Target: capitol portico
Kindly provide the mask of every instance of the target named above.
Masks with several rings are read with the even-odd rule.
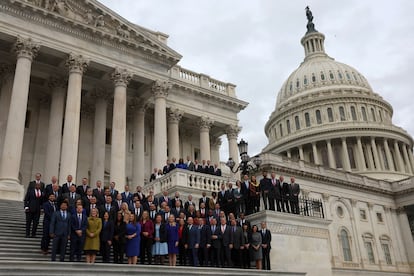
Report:
[[[5,198],[22,198],[23,187],[19,183],[27,183],[36,172],[42,172],[46,183],[53,176],[58,176],[61,184],[70,173],[79,184],[82,177],[89,177],[94,184],[96,180],[115,181],[122,188],[123,184],[143,185],[154,168],[162,168],[168,158],[177,158],[189,156],[193,159],[210,160],[214,163],[219,163],[220,136],[228,135],[230,154],[237,161],[238,112],[246,107],[247,103],[236,98],[235,86],[183,68],[177,65],[182,56],[167,46],[168,35],[143,28],[127,21],[96,1],[4,1],[0,6],[2,12],[0,41],[1,61],[0,138],[0,186]]]

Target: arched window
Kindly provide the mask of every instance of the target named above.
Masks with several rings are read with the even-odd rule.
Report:
[[[333,122],[334,120],[333,115],[332,108],[327,108],[327,110],[328,118],[329,122]]]
[[[331,80],[334,80],[334,74],[330,71],[329,70],[329,75]]]
[[[310,117],[308,112],[306,112],[305,115],[305,121],[306,127],[310,127],[311,123],[310,122]]]
[[[367,115],[365,107],[361,107],[361,110],[363,121],[367,121]]]
[[[299,117],[297,116],[295,116],[295,122],[296,130],[300,130],[300,124]]]
[[[357,120],[356,110],[354,106],[351,106],[351,112],[352,120],[355,121]]]
[[[343,78],[343,77],[340,71],[338,71],[338,77],[341,81]]]
[[[392,265],[392,261],[390,249],[391,246],[389,245],[391,244],[390,239],[386,236],[381,236],[380,239],[381,247],[383,251],[384,255],[387,265]]]
[[[299,88],[300,84],[299,79],[297,79],[296,86],[296,88]]]
[[[279,126],[280,132],[280,136],[283,137],[283,128],[281,122]]]
[[[291,133],[290,120],[287,120],[286,123],[287,133],[290,134]]]
[[[346,120],[344,107],[342,106],[340,106],[339,109],[340,119],[341,121],[345,121]]]
[[[316,110],[315,112],[317,124],[321,124],[322,122],[321,114],[320,110]]]
[[[325,81],[325,76],[323,72],[321,72],[321,80],[324,81]]]
[[[371,108],[371,113],[373,121],[376,122],[376,119],[375,112],[374,108]]]
[[[378,111],[379,117],[379,121],[382,122],[383,122],[383,119],[381,110]]]
[[[308,83],[307,77],[305,75],[304,77],[304,85],[306,86]]]
[[[364,244],[366,251],[369,263],[371,264],[375,264],[375,257],[373,249],[373,242],[374,240],[372,235],[368,233],[365,233],[363,236]]]
[[[342,229],[340,233],[340,238],[343,252],[344,260],[345,261],[351,262],[352,261],[352,257],[349,238],[347,231],[344,229]]]
[[[316,78],[314,74],[312,74],[312,81],[313,83],[316,82]]]

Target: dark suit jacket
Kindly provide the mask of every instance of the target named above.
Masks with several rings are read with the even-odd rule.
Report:
[[[49,231],[50,234],[54,234],[57,236],[61,237],[68,236],[70,235],[71,225],[70,220],[71,222],[71,215],[69,211],[65,211],[67,215],[65,220],[61,215],[61,211],[57,211],[53,213],[51,220]]]
[[[200,232],[197,225],[192,225],[190,230],[187,225],[188,231],[187,241],[186,244],[188,244],[188,248],[191,249],[195,248],[196,243],[197,244],[200,244]]]
[[[140,194],[136,192],[136,194],[135,192],[133,196],[135,197],[136,195],[141,202],[141,204],[145,203],[146,202],[146,198],[145,193],[144,195],[141,191],[141,194]]]
[[[218,201],[219,205],[220,203],[220,208],[222,209],[226,209],[225,208],[227,202],[227,198],[228,194],[226,190],[225,189],[224,194],[223,196],[221,189],[218,193],[217,191]]]
[[[122,199],[122,201],[127,203],[129,207],[132,203],[133,197],[133,193],[129,192],[129,193],[128,197],[125,192],[123,192],[121,193]]]
[[[86,196],[86,191],[89,187],[90,188],[87,184],[86,187],[85,191],[84,192],[83,185],[79,185],[78,187],[77,185],[76,192],[76,193],[80,194],[82,198],[85,196]]]
[[[221,225],[219,225],[219,230],[221,233],[221,243],[223,247],[228,247],[232,242],[232,236],[231,227],[228,225],[227,224],[224,233],[221,230]]]
[[[191,171],[195,171],[195,166],[194,162],[191,161],[186,163],[187,165],[187,169]]]
[[[206,165],[204,168],[204,173],[209,174],[215,175],[214,174],[214,166],[212,165]]]
[[[99,202],[99,204],[103,204],[105,203],[104,194],[104,189],[101,188],[101,192],[96,188],[94,189],[92,194],[97,198],[97,202]]]
[[[271,240],[272,238],[271,233],[267,228],[264,235],[262,232],[262,230],[260,230],[260,232],[262,236],[262,244],[266,244],[268,245],[268,249],[272,248],[271,247]]]
[[[105,223],[106,222],[102,221],[102,229],[100,234],[100,238],[101,242],[103,242],[112,241],[112,240],[114,233],[114,222],[111,220],[109,220],[109,221]]]
[[[82,214],[82,217],[80,225],[77,212],[76,214],[72,215],[70,220],[71,228],[71,233],[74,235],[76,235],[75,231],[80,230],[82,231],[82,235],[85,235],[88,221],[87,216],[84,214]]]
[[[210,199],[209,197],[206,197],[205,201],[204,201],[202,196],[199,200],[199,209],[202,202],[206,203],[205,204],[205,207],[208,211],[209,207]]]
[[[62,186],[62,193],[65,194],[65,193],[69,193],[69,187],[68,183],[64,183]],[[76,184],[72,182],[71,186],[72,185],[75,185],[76,187]]]
[[[217,176],[222,176],[222,172],[220,168],[216,168],[218,169],[214,169],[213,174]]]
[[[36,181],[34,180],[32,181],[30,181],[27,188],[27,191],[31,189],[34,189],[35,187]],[[43,192],[45,188],[45,183],[41,181],[40,182],[40,190]]]
[[[169,171],[169,166],[165,165],[163,168],[163,174],[167,174]]]
[[[28,212],[35,213],[40,212],[42,204],[43,204],[44,200],[44,193],[40,191],[41,194],[40,197],[37,197],[36,194],[35,189],[29,189],[26,194],[24,201],[24,206],[25,208],[28,207]]]
[[[268,179],[270,180],[270,185],[269,198],[277,199],[280,200],[281,198],[281,188],[280,181],[278,179],[274,179],[274,184],[272,179]]]
[[[169,166],[169,172],[175,169],[176,167],[176,165],[174,163],[170,163]]]
[[[188,200],[186,203],[185,201],[184,208],[185,210],[189,210],[188,209],[190,205],[190,203]],[[195,201],[192,201],[191,203],[195,208],[196,206],[196,205]]]
[[[194,171],[201,173],[205,172],[204,171],[204,167],[203,169],[202,165],[198,164],[194,166]]]
[[[150,176],[149,182],[151,182],[156,179],[156,177],[155,173],[152,173]]]
[[[232,240],[233,248],[236,249],[240,249],[241,246],[244,245],[243,240],[243,236],[242,238],[243,233],[242,232],[242,228],[239,226],[235,226],[236,228],[235,232],[233,229],[233,226],[230,226],[232,233]]]
[[[179,197],[178,199],[174,197],[174,198],[171,199],[172,203],[171,202],[172,208],[174,208],[177,206],[175,204],[177,200],[181,202],[181,205],[180,205],[182,209],[184,206],[182,201]]]
[[[167,200],[163,197],[165,196],[162,196],[158,198],[158,203],[161,207],[162,202],[167,202],[167,205],[171,206],[170,207],[170,208],[174,207],[172,205],[172,200],[168,197],[167,196]]]
[[[69,207],[75,207],[75,204],[78,199],[81,199],[81,196],[79,194],[75,193],[75,199],[72,199],[71,195],[70,197],[70,192],[68,193],[63,194],[62,199],[63,197],[63,200],[67,199],[69,203]]]
[[[110,194],[113,200],[114,201],[115,201],[118,194],[118,192],[115,188],[113,191],[110,189]]]
[[[292,194],[291,187],[288,183],[284,182],[282,186],[282,197],[285,198],[290,198],[291,194]]]
[[[298,183],[293,183],[295,184],[291,184],[291,186],[292,196],[297,197],[299,195],[300,191],[300,187]]]
[[[206,248],[207,246],[207,244],[211,244],[211,235],[212,235],[210,226],[206,225],[203,225],[200,231],[200,245],[199,243],[200,248]]]
[[[261,179],[260,182],[260,189],[262,192],[263,193],[265,191],[270,191],[271,185],[270,179],[266,177],[266,178]]]
[[[209,226],[210,228],[211,235],[215,235],[219,238],[215,239],[210,238],[212,247],[217,249],[222,247],[221,240],[221,230],[220,225],[216,225],[216,227],[213,233],[212,229],[212,226]]]
[[[49,200],[45,202],[44,202],[42,206],[42,207],[44,211],[44,219],[43,223],[50,223],[51,219],[52,216],[55,211],[58,210],[56,203],[55,206],[55,210],[52,205]]]
[[[138,208],[138,214],[137,215],[135,210],[137,209],[134,205],[134,208],[131,209],[131,211],[135,216],[136,214],[136,221],[140,221],[142,216],[142,214],[144,210],[142,204],[140,208]]]

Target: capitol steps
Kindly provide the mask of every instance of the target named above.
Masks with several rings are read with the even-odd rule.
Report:
[[[14,201],[0,200],[0,237],[0,276],[5,275],[29,275],[33,276],[64,275],[86,275],[90,276],[97,275],[131,275],[137,273],[141,275],[217,275],[236,275],[240,276],[247,275],[268,275],[287,276],[306,275],[303,273],[294,273],[259,271],[254,270],[203,268],[183,267],[170,267],[166,265],[159,266],[153,265],[132,265],[102,264],[98,255],[97,263],[93,264],[65,262],[50,262],[50,254],[42,255],[40,248],[40,242],[42,234],[42,216],[37,232],[36,238],[25,238],[25,215],[22,202]],[[65,259],[68,260],[68,254]]]

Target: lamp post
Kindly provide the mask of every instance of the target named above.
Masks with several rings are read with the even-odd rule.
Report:
[[[238,144],[238,147],[240,155],[241,162],[238,167],[234,169],[235,165],[235,161],[231,158],[230,157],[226,163],[226,167],[227,165],[234,174],[240,170],[244,176],[244,174],[247,174],[257,171],[261,165],[262,161],[259,156],[258,156],[251,158],[250,157],[247,152],[248,152],[248,143],[242,139],[241,140]]]

